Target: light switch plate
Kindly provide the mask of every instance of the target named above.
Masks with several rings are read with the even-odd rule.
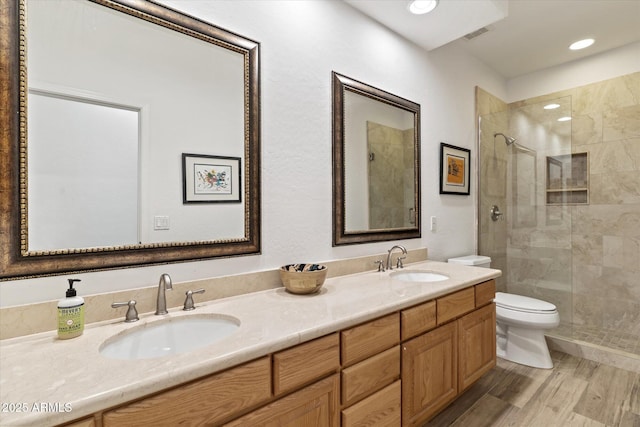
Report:
[[[168,230],[170,229],[170,225],[169,216],[154,216],[154,230]]]

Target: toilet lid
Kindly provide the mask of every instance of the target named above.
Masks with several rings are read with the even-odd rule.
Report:
[[[494,300],[496,304],[502,307],[514,310],[530,312],[551,312],[556,310],[556,306],[554,304],[544,301],[529,297],[507,293],[497,292]]]

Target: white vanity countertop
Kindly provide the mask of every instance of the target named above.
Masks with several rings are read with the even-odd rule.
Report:
[[[259,357],[378,317],[499,276],[500,270],[463,266],[433,261],[425,261],[406,266],[404,271],[417,269],[438,272],[450,276],[446,281],[425,283],[405,282],[390,278],[390,272],[367,272],[327,279],[321,291],[314,295],[293,295],[280,288],[196,304],[196,311],[184,312],[180,308],[172,309],[166,316],[142,315],[137,323],[124,323],[121,319],[89,325],[82,336],[69,340],[58,340],[53,332],[0,341],[0,426],[32,425],[54,425],[87,416],[95,412],[255,359]],[[123,360],[107,359],[99,354],[99,348],[105,340],[123,331],[169,317],[199,315],[222,314],[239,318],[242,324],[234,333],[211,345],[183,354],[143,360]]]

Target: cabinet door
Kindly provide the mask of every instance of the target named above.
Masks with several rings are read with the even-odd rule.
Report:
[[[495,304],[492,303],[469,314],[458,320],[459,354],[460,354],[458,371],[459,381],[459,391],[462,392],[476,381],[485,373],[491,369],[496,365],[496,315]]]
[[[288,426],[293,427],[305,426],[324,427],[339,427],[340,420],[339,397],[339,374],[334,375],[304,388],[292,394],[277,400],[266,406],[224,425],[228,427],[234,426],[239,427],[269,427],[273,426],[284,427]]]
[[[457,365],[457,322],[452,322],[411,340],[403,344],[402,365],[402,418],[403,426],[420,426],[457,397]]]

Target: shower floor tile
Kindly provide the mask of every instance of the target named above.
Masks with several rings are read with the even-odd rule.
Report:
[[[563,324],[554,330],[554,334],[576,340],[583,341],[588,343],[626,352],[631,353],[636,355],[640,355],[640,337],[634,334],[618,330],[606,329],[602,329],[581,325],[571,325]]]

